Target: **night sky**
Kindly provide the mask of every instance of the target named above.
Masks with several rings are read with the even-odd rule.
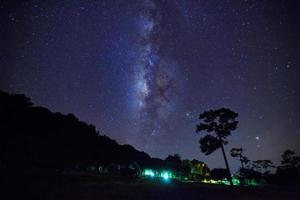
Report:
[[[127,143],[156,157],[164,158],[169,154],[179,153],[183,158],[195,158],[206,162],[210,168],[225,166],[220,150],[207,157],[201,153],[198,142],[201,135],[194,132],[200,113],[207,110],[227,107],[238,113],[239,128],[228,138],[230,144],[225,147],[229,157],[229,150],[233,147],[243,147],[250,160],[271,159],[275,164],[279,164],[281,153],[288,148],[300,153],[300,54],[300,21],[299,6],[295,1],[240,1],[134,0],[114,0],[18,1],[6,0],[0,3],[1,26],[0,49],[0,90],[16,93],[25,93],[37,105],[46,107],[55,112],[73,113],[81,120],[95,125],[100,132],[114,139],[121,144]],[[237,170],[239,163],[230,158],[232,170]]]

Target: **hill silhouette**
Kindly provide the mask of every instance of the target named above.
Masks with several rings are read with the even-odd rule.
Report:
[[[150,165],[152,159],[147,153],[136,150],[133,146],[128,145],[120,145],[114,140],[104,135],[100,135],[94,126],[81,121],[72,114],[53,113],[46,108],[34,106],[30,99],[24,95],[18,94],[11,94],[0,91],[0,120],[1,124],[0,129],[0,168],[9,170],[22,169],[36,167],[59,170],[81,170],[93,165],[97,166],[101,165],[138,163],[139,166]],[[161,159],[153,159],[154,164]]]

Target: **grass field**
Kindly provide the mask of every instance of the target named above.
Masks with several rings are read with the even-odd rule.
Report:
[[[158,200],[169,199],[175,200],[184,199],[256,199],[297,199],[300,193],[296,187],[277,187],[273,186],[263,187],[235,187],[219,185],[209,185],[197,183],[181,183],[172,181],[154,180],[144,180],[138,179],[134,180],[127,178],[110,178],[88,175],[60,175],[54,174],[40,175],[32,174],[21,177],[23,178],[10,179],[6,186],[9,186],[8,195],[14,199],[33,199],[58,200],[62,199],[79,200],[90,200],[113,199],[117,200],[124,199],[140,199],[145,200],[154,199]]]

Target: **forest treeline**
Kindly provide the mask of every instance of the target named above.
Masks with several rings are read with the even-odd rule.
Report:
[[[169,155],[166,159],[152,158],[145,152],[139,151],[130,145],[121,145],[107,136],[100,134],[93,125],[81,121],[72,114],[65,115],[58,112],[54,113],[43,107],[34,106],[30,99],[22,94],[11,94],[0,91],[0,173],[27,171],[27,169],[43,169],[59,171],[79,171],[99,173],[111,175],[137,175],[147,168],[160,170],[164,169],[173,171],[176,176],[196,180],[212,179],[219,180],[228,177],[228,169],[215,169],[210,171],[206,164],[197,160],[182,160],[179,155]],[[270,170],[275,167],[270,160],[265,160],[251,161],[245,156],[242,148],[235,148],[231,150],[231,156],[235,158],[241,163],[241,167],[237,174],[240,180],[252,179],[268,181],[268,183],[283,184],[300,184],[300,159],[293,151],[288,150],[283,153],[281,165],[275,168],[275,173],[270,173]],[[205,136],[200,142],[202,151],[212,153],[211,149],[214,150],[221,145],[216,139],[211,136]],[[225,111],[230,114],[222,115],[229,119],[238,115],[221,108],[221,113]],[[212,120],[212,111],[205,114]],[[213,139],[214,143],[207,143],[207,139]],[[204,124],[202,127],[206,129],[208,126]]]
[[[0,92],[0,112],[1,132],[0,136],[1,168],[29,167],[33,166],[60,169],[83,169],[92,164],[127,163],[135,161],[144,166],[147,162],[151,162],[150,156],[144,152],[138,151],[129,145],[120,145],[115,141],[106,136],[100,134],[93,125],[81,121],[72,114],[65,115],[60,113],[54,113],[43,107],[34,106],[30,99],[24,95],[16,94],[9,94],[5,92]]]
[[[4,92],[0,92],[0,120],[1,124],[0,145],[0,165],[1,171],[20,171],[32,168],[47,169],[59,171],[87,171],[100,173],[99,171],[112,174],[120,173],[120,168],[125,169],[125,173],[135,174],[145,168],[158,169],[168,169],[182,173],[189,173],[192,165],[194,170],[193,176],[198,176],[200,172],[207,172],[208,168],[203,162],[196,160],[191,161],[187,160],[182,161],[178,155],[168,156],[165,160],[157,158],[151,158],[147,153],[137,150],[130,145],[120,145],[115,141],[104,135],[100,135],[94,126],[81,121],[72,114],[65,115],[60,113],[54,113],[43,107],[34,106],[30,99],[22,94],[11,94]],[[132,172],[128,172],[131,168]]]

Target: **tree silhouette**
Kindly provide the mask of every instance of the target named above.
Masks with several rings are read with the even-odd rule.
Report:
[[[285,150],[283,154],[280,156],[282,157],[281,166],[278,166],[277,169],[276,174],[278,183],[281,184],[283,183],[288,184],[295,184],[299,185],[300,183],[300,157],[297,156],[294,151],[290,150]]]
[[[241,148],[232,148],[231,151],[231,156],[238,159],[241,163],[241,167],[242,169],[246,167],[244,166],[248,164],[250,160],[245,156],[243,154],[243,149]]]
[[[238,114],[226,108],[222,108],[220,109],[207,111],[199,115],[199,119],[201,120],[200,124],[196,126],[196,132],[205,131],[209,133],[205,136],[201,138],[199,142],[201,150],[206,156],[212,153],[217,149],[221,148],[226,166],[228,175],[228,179],[230,180],[231,185],[233,185],[230,171],[229,167],[224,148],[224,146],[228,143],[226,139],[230,134],[231,136],[231,132],[237,128],[238,121],[236,121]]]
[[[282,155],[282,160],[281,162],[282,166],[280,167],[287,168],[294,168],[299,170],[300,168],[300,157],[296,156],[294,151],[288,150],[286,150]]]
[[[253,168],[259,170],[260,172],[261,170],[264,175],[268,175],[270,173],[270,169],[273,168],[274,168],[274,166],[271,160],[256,160],[258,161],[253,161]]]
[[[218,180],[222,180],[224,178],[228,177],[228,173],[227,169],[219,168],[214,168],[210,173],[210,177],[213,179]]]
[[[173,156],[171,155],[168,156],[165,160],[167,167],[170,169],[178,172],[181,171],[181,158],[179,154],[174,154]]]
[[[210,173],[210,171],[207,165],[201,161],[199,161],[195,159],[194,158],[191,162],[191,177],[195,180],[204,180],[204,179],[209,177]]]
[[[181,172],[184,177],[189,177],[191,175],[192,165],[191,161],[187,159],[185,159],[181,161],[181,167],[182,171]]]

